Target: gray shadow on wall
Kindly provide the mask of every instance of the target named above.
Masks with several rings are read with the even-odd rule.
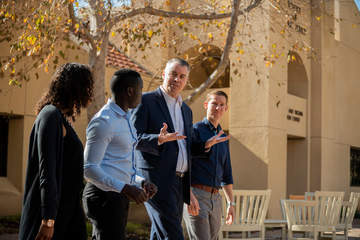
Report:
[[[263,160],[258,157],[239,141],[230,135],[230,148],[232,169],[234,182],[234,189],[240,189],[263,190],[268,188],[267,180],[268,178],[268,166]]]

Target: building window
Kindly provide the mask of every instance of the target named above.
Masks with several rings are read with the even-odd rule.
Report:
[[[350,186],[360,186],[360,148],[356,147],[351,147],[350,150],[350,168],[351,174],[350,172],[351,181]]]
[[[8,140],[9,120],[9,118],[8,117],[0,116],[0,177],[6,177],[7,175],[7,158]]]

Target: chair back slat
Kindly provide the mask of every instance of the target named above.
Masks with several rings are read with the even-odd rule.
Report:
[[[250,224],[263,224],[267,213],[271,192],[271,190],[233,190],[233,196],[236,203],[235,210],[235,214],[233,224],[239,224],[243,225]],[[226,204],[223,203],[223,220],[226,216]],[[225,202],[225,197],[223,192],[221,192],[223,198],[223,202]]]
[[[349,214],[347,219],[346,220],[346,224],[351,225],[354,218],[355,213],[358,207],[358,206],[360,199],[360,193],[356,192],[351,192],[349,201],[351,204],[351,209],[349,210]]]
[[[239,207],[241,203],[241,201],[240,196],[234,194],[234,193],[233,191],[233,196],[234,198],[236,203],[235,210],[234,224],[240,224],[239,219],[240,218],[236,217],[240,215],[240,207]],[[225,213],[226,213],[226,209],[222,212]]]
[[[315,200],[316,200],[318,204],[319,224],[323,226],[333,226],[339,223],[340,217],[340,213],[343,200],[344,196],[344,192],[334,192],[316,191],[315,194]]]
[[[284,201],[286,216],[287,220],[289,229],[292,225],[299,225],[308,226],[313,225],[313,219],[315,215],[313,214],[314,212],[315,214],[317,205],[315,201],[297,200],[286,200]]]
[[[252,209],[252,211],[248,211],[248,214],[247,219],[248,219],[250,223],[254,223],[255,222],[254,205],[254,201],[255,197],[251,195],[250,197],[249,195],[249,209]]]

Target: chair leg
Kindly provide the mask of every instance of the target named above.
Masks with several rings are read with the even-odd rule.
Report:
[[[336,240],[336,231],[333,231],[332,234],[332,239],[335,240]]]
[[[346,228],[345,227],[344,232],[345,240],[348,240],[348,229]]]
[[[288,232],[288,239],[291,240],[293,239],[293,234],[291,229],[289,229]]]
[[[319,232],[315,231],[314,232],[314,240],[318,240]]]
[[[265,238],[265,227],[262,227],[261,234],[261,239],[264,240]]]
[[[286,238],[286,227],[283,226],[282,228],[282,232],[281,235],[282,233],[281,238],[283,240],[287,239]]]
[[[223,240],[223,231],[219,231],[218,240]]]

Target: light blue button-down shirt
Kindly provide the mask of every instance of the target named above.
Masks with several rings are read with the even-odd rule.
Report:
[[[136,149],[137,139],[136,130],[130,120],[130,113],[124,111],[112,100],[108,100],[107,104],[93,117],[88,126],[86,132],[86,144],[84,154],[84,173],[86,180],[91,182],[104,191],[110,191],[121,192],[125,184],[134,184],[139,185],[144,178],[136,175],[135,158],[141,156]]]

